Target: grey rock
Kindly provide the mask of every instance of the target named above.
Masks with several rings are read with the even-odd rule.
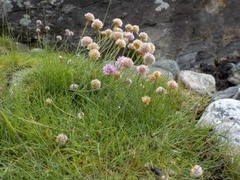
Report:
[[[228,81],[236,85],[240,84],[240,64],[239,62],[236,66],[231,69],[231,72],[229,76],[228,77]]]
[[[198,123],[198,125],[203,126],[212,126],[214,130],[215,134],[219,135],[220,139],[224,142],[225,142],[231,146],[233,146],[240,147],[240,101],[232,99],[221,99],[211,103],[206,109],[202,116],[201,117]]]
[[[216,91],[216,86],[215,80],[213,76],[208,74],[194,72],[189,70],[183,70],[185,71],[180,71],[178,78],[179,81],[182,82],[185,87],[194,91],[200,94],[206,94],[212,96]]]
[[[214,102],[215,101],[221,99],[230,98],[238,100],[240,100],[240,85],[232,87],[230,87],[228,89],[221,91],[216,92],[213,96],[212,98]]]
[[[156,61],[152,66],[158,68],[165,69],[163,70],[171,72],[175,79],[177,75],[180,71],[180,69],[177,62],[173,60],[158,60],[160,61]]]
[[[193,53],[186,54],[177,58],[176,62],[179,64],[181,70],[189,70],[193,68],[194,64],[196,61],[197,56],[197,52],[193,52]]]

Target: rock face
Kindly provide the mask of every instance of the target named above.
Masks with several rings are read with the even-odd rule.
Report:
[[[206,126],[213,126],[214,131],[222,138],[222,140],[226,142],[231,145],[240,147],[240,101],[232,99],[221,99],[211,103],[207,108],[201,117],[198,123],[199,125]]]
[[[181,69],[188,69],[200,64],[203,62],[211,64],[214,58],[226,56],[240,49],[240,15],[239,11],[240,5],[240,0],[225,1],[221,0],[133,0],[123,0],[119,1],[115,0],[109,5],[109,0],[85,0],[81,1],[77,0],[0,0],[0,30],[5,33],[10,31],[19,42],[29,42],[33,43],[37,39],[36,32],[36,20],[41,19],[44,25],[50,26],[51,30],[48,35],[50,40],[55,39],[54,35],[64,35],[65,29],[69,29],[75,33],[74,37],[69,41],[71,46],[75,48],[85,24],[84,14],[91,11],[96,17],[104,21],[106,27],[110,27],[113,18],[121,18],[125,24],[128,23],[139,25],[142,31],[146,31],[157,48],[156,55],[158,59],[178,59]],[[89,29],[86,32],[91,33]]]

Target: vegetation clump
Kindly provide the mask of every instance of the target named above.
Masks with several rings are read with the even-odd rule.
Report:
[[[166,79],[159,71],[151,72],[148,66],[155,62],[154,52],[155,46],[149,41],[149,37],[145,32],[141,32],[137,25],[128,24],[122,29],[123,24],[120,18],[113,19],[113,28],[103,30],[103,23],[92,14],[86,13],[86,25],[75,53],[68,53],[58,50],[59,44],[75,34],[68,29],[64,39],[61,35],[56,36],[57,45],[53,47],[53,51],[46,48],[38,52],[29,52],[21,53],[13,50],[9,53],[0,55],[0,118],[1,122],[0,131],[1,135],[0,148],[1,157],[0,162],[0,178],[5,179],[154,179],[158,176],[164,179],[236,179],[239,175],[239,157],[230,153],[226,146],[219,142],[218,138],[212,135],[211,128],[197,126],[197,119],[208,103],[208,98],[199,96],[185,89],[175,81]],[[97,33],[95,38],[84,35],[86,29],[90,23]],[[41,41],[41,21],[37,21],[37,33]],[[25,71],[16,78],[16,72]],[[50,31],[49,25],[44,30]]]

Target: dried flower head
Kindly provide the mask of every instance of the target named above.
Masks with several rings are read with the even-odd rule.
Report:
[[[139,49],[142,43],[142,41],[137,39],[133,41],[133,45],[135,49]]]
[[[49,98],[48,97],[45,101],[46,106],[47,105],[51,105],[53,102],[53,100]]]
[[[103,24],[101,20],[97,19],[93,20],[93,21],[91,25],[94,29],[98,30],[102,28],[103,26]]]
[[[148,34],[144,32],[141,32],[139,35],[139,37],[141,40],[146,42],[147,40],[148,42]]]
[[[79,85],[77,84],[71,84],[69,88],[71,91],[75,91],[75,90],[79,89]]]
[[[145,107],[148,105],[149,105],[149,104],[151,100],[152,99],[148,96],[143,96],[142,99],[142,101]]]
[[[99,48],[100,48],[98,44],[94,42],[90,43],[88,46],[89,51],[90,50],[94,49],[99,50]]]
[[[114,43],[120,48],[125,48],[126,47],[126,43],[124,39],[119,39]]]
[[[50,27],[49,26],[45,26],[45,30],[47,33],[50,29]]]
[[[92,38],[88,36],[86,36],[82,38],[81,41],[81,45],[85,47],[86,47],[91,43],[93,42]]]
[[[202,176],[203,175],[203,171],[201,166],[197,165],[196,165],[192,167],[190,171],[190,175],[193,177],[197,178]]]
[[[133,43],[129,43],[127,46],[129,50],[135,50],[135,45],[134,47]]]
[[[56,142],[60,145],[63,145],[61,146],[65,145],[68,140],[68,139],[67,135],[66,135],[62,133],[60,134],[58,134],[56,138]]]
[[[95,79],[91,81],[91,87],[94,89],[99,89],[101,86],[101,82],[97,79]]]
[[[117,70],[117,68],[112,64],[109,63],[107,64],[103,67],[103,74],[106,75],[115,75]]]
[[[130,24],[126,24],[125,27],[126,31],[131,32],[133,30],[133,26]]]
[[[57,37],[56,35],[56,40],[59,41],[63,40],[62,39],[62,38],[59,34]]]
[[[96,60],[100,58],[101,56],[100,52],[96,49],[91,49],[89,52],[89,58],[92,60]]]
[[[112,35],[113,31],[110,29],[106,29],[106,30],[101,32],[101,34],[108,38],[111,37],[112,37]]]
[[[82,112],[79,112],[77,115],[77,116],[80,120],[84,119],[84,115],[86,115]]]
[[[95,18],[93,14],[91,13],[87,13],[86,12],[85,17],[86,20],[91,22],[94,21]]]
[[[148,43],[150,47],[150,52],[153,53],[155,52],[155,45],[153,43],[149,42]]]
[[[39,33],[41,32],[40,28],[36,28],[36,33],[40,34]]]
[[[171,80],[167,82],[167,84],[168,88],[173,90],[178,89],[178,84],[175,80]]]
[[[138,34],[139,30],[139,26],[135,25],[133,25],[132,28],[133,28],[132,31],[137,34]]]
[[[122,29],[118,27],[114,27],[113,30],[115,32],[119,32],[123,33],[123,30]]]
[[[117,18],[115,18],[114,20],[113,18],[113,23],[115,27],[122,27],[122,23],[123,24],[121,19]]]
[[[126,78],[124,81],[125,84],[128,85],[132,84],[132,80],[130,78]]]
[[[157,71],[154,71],[153,74],[156,78],[157,79],[159,79],[161,76],[161,72]]]
[[[74,33],[68,29],[65,30],[65,35],[68,37],[70,37],[74,35]]]
[[[167,94],[167,90],[160,86],[160,88],[159,86],[156,90],[156,93],[159,95],[163,95]]]
[[[111,38],[115,40],[120,39],[124,38],[123,37],[123,33],[121,32],[112,32],[111,37]]]
[[[143,56],[143,60],[144,64],[149,65],[156,63],[155,62],[155,56],[149,52],[148,52]]]

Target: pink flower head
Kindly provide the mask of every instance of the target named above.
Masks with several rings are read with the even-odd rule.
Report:
[[[125,32],[124,35],[125,38],[131,41],[132,39],[133,41],[134,37],[133,33],[129,32]]]
[[[95,18],[93,14],[91,13],[86,13],[85,15],[85,19],[88,21],[94,21]]]
[[[119,27],[123,26],[121,25],[123,24],[121,19],[117,18],[113,19],[113,22],[114,26]]]
[[[142,43],[139,48],[138,51],[141,55],[143,55],[149,52],[151,52],[151,46],[147,43]]]
[[[147,74],[149,71],[148,66],[144,65],[140,65],[136,67],[137,72],[143,77],[145,78]]]
[[[88,36],[84,36],[81,40],[81,45],[85,47],[86,47],[91,43],[93,42],[92,38]]]
[[[103,24],[101,20],[97,19],[93,20],[91,27],[92,26],[94,29],[98,30],[102,28],[103,26]]]
[[[37,26],[38,26],[42,25],[42,21],[41,20],[37,20],[36,22]]]
[[[143,56],[144,64],[149,65],[156,63],[155,62],[155,57],[152,53],[148,52]]]
[[[132,60],[132,59],[129,58],[124,56],[121,56],[117,58],[117,62],[118,66],[124,69],[128,69],[132,68],[133,64],[134,64]]]
[[[178,89],[178,84],[175,80],[171,80],[167,82],[167,85],[169,89],[174,89],[172,90]]]
[[[115,75],[117,71],[117,68],[112,64],[109,63],[107,64],[103,67],[103,71],[104,75]]]

